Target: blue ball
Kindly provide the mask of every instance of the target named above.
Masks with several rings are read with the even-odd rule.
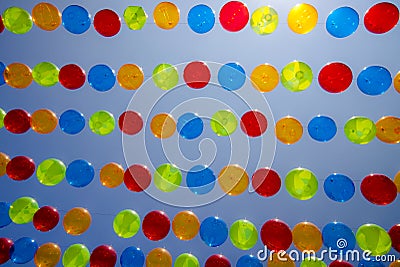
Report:
[[[263,267],[262,263],[254,256],[252,255],[242,255],[244,256],[240,257],[236,264],[236,267]]]
[[[363,259],[359,262],[358,267],[385,267],[385,264],[381,261],[377,261],[375,257],[371,256],[370,255],[369,259]]]
[[[68,165],[66,172],[66,179],[68,183],[72,186],[77,187],[84,187],[91,183],[94,177],[95,172],[93,167],[90,163],[85,160],[83,160],[79,159],[72,162]]]
[[[331,199],[338,202],[345,202],[351,199],[354,195],[355,191],[355,187],[353,181],[348,177],[342,174],[338,174],[334,173],[336,174],[332,174],[327,177],[324,183],[324,190],[326,195]]]
[[[237,63],[227,63],[220,68],[218,74],[218,80],[220,84],[225,90],[232,91],[240,89],[244,84],[246,79],[245,70]]]
[[[331,222],[324,226],[322,233],[323,242],[326,247],[330,248],[339,252],[345,252],[349,250],[353,250],[355,248],[356,240],[353,231],[346,225],[340,222]]]
[[[214,27],[215,21],[215,13],[209,6],[202,4],[192,7],[189,12],[187,19],[189,27],[195,32],[201,34],[207,33],[208,32]]]
[[[215,175],[211,169],[205,166],[201,165],[197,165],[197,166],[192,167],[189,171],[186,176],[186,183],[190,190],[195,194],[200,195],[208,193],[214,188],[216,179]]]
[[[142,249],[132,246],[131,247],[127,247],[122,253],[120,257],[120,263],[122,267],[141,267],[144,265],[145,259],[144,253],[140,250]]]
[[[364,94],[373,96],[380,95],[386,92],[390,87],[392,83],[392,78],[390,72],[385,68],[381,66],[370,66],[363,69],[357,78],[357,85]]]
[[[188,139],[192,139],[196,138],[202,134],[203,130],[203,123],[202,119],[195,114],[191,113],[185,113],[178,118],[177,127],[178,132],[183,138]]]
[[[71,33],[76,34],[81,34],[85,32],[90,28],[91,22],[90,15],[86,9],[80,6],[76,5],[70,5],[63,10],[62,15],[62,23],[65,29]]]
[[[324,142],[326,142],[330,140],[336,135],[337,131],[337,127],[335,121],[329,117],[325,116],[320,116],[320,115],[315,117],[309,122],[308,127],[308,132],[311,138],[312,138],[317,141]]]
[[[91,87],[98,91],[103,92],[110,90],[115,84],[116,80],[115,72],[109,66],[101,64],[94,66],[90,69],[90,70],[88,74],[88,81]]]
[[[6,202],[0,202],[0,228],[2,228],[10,224],[12,221],[9,216],[9,214],[10,204]]]
[[[359,25],[359,16],[357,12],[353,8],[349,7],[341,7],[332,11],[327,18],[326,23],[326,28],[329,33],[333,36],[339,38],[344,38],[349,36],[354,33],[357,29]]]
[[[5,84],[4,73],[4,72],[6,68],[5,64],[2,62],[0,62],[0,86],[4,84]]]
[[[223,244],[226,240],[228,236],[228,228],[225,222],[219,218],[217,217],[208,217],[201,223],[200,230],[200,236],[204,243],[208,246],[213,247],[217,247]]]
[[[60,115],[59,121],[59,125],[62,131],[68,134],[74,135],[80,132],[84,129],[85,125],[85,119],[83,115],[79,112],[75,110],[68,110],[64,112]]]
[[[13,246],[10,249],[10,258],[13,263],[18,264],[23,264],[27,263],[33,259],[36,252],[38,248],[38,245],[35,240],[32,239],[27,237],[22,237],[14,242]]]

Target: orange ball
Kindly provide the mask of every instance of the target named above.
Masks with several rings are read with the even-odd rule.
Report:
[[[180,12],[176,5],[170,2],[160,2],[155,8],[153,14],[153,18],[156,25],[161,28],[167,30],[169,30],[173,28],[178,24],[180,17]]]
[[[41,109],[36,111],[31,115],[31,128],[36,132],[40,134],[48,134],[54,131],[57,126],[58,122],[58,119],[55,113],[54,114],[51,110],[45,109]]]
[[[191,211],[182,211],[182,212],[177,213],[172,222],[172,229],[176,237],[181,240],[190,240],[192,239],[198,234],[200,226],[200,222],[197,216]]]
[[[393,84],[395,89],[399,94],[400,92],[400,70],[396,75],[393,80]]]
[[[400,143],[400,118],[399,118],[392,116],[386,116],[379,119],[376,123],[376,136],[380,141],[391,144],[395,144]]]
[[[254,69],[250,76],[250,79],[254,88],[261,92],[269,92],[275,89],[276,87],[279,83],[279,74],[275,67],[271,65],[267,64],[261,64]]]
[[[321,232],[317,226],[312,223],[308,222],[299,222],[292,230],[293,242],[296,248],[302,251],[308,250],[316,252],[322,247],[322,236]]]
[[[52,31],[58,28],[61,24],[61,14],[59,10],[53,5],[49,3],[41,2],[43,3],[38,3],[32,10],[32,17],[34,24],[43,30],[49,31]]]
[[[176,123],[173,117],[169,114],[165,113],[161,113],[154,116],[150,124],[150,128],[155,137],[160,138],[166,138],[171,137],[174,133],[176,129]]]
[[[91,224],[91,216],[88,210],[85,209],[80,207],[75,207],[67,212],[64,217],[63,220],[63,226],[66,233],[75,236],[80,235],[87,231]]]
[[[60,248],[57,244],[53,243],[45,243],[38,248],[34,256],[34,262],[37,267],[56,267],[61,258],[61,253],[62,253]]]
[[[142,69],[138,66],[134,64],[126,64],[122,66],[121,67],[117,74],[117,80],[120,86],[125,89],[130,90],[135,90],[139,88],[142,84],[144,80],[144,75]]]
[[[285,144],[293,144],[297,142],[301,139],[303,132],[303,127],[301,123],[295,118],[290,116],[287,116],[277,121],[275,128],[275,133],[278,140]]]
[[[7,165],[10,160],[9,156],[1,152],[0,153],[0,176],[2,176],[6,174],[6,167]]]
[[[146,267],[172,267],[172,257],[171,255],[166,249],[162,248],[155,248],[148,253],[146,257]]]
[[[30,68],[26,65],[21,63],[13,63],[9,65],[8,65],[4,71],[4,78],[6,83],[10,86],[14,88],[21,89],[23,89],[27,87],[32,83],[33,79],[32,72]]]
[[[282,254],[284,255],[279,255],[279,258],[277,254],[278,253],[273,253],[271,257],[271,254],[268,258],[267,266],[270,267],[295,267],[296,265],[294,262],[287,253]]]
[[[124,170],[122,166],[116,163],[113,162],[108,164],[104,165],[100,171],[100,181],[102,185],[108,188],[113,188],[117,187],[123,182],[124,176]]]
[[[228,165],[223,168],[220,172],[218,176],[218,181],[220,186],[223,191],[229,195],[234,196],[242,194],[248,187],[249,183],[249,179],[248,175],[244,169],[238,165]]]

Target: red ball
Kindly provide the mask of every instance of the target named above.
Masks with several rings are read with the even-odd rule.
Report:
[[[110,246],[104,245],[103,245],[96,247],[92,252],[90,258],[90,267],[114,267],[116,263],[117,259],[117,254],[115,250]]]
[[[260,195],[264,197],[269,197],[274,195],[280,190],[281,184],[281,180],[279,176],[274,170],[267,168],[263,168],[259,169],[253,174],[252,179],[252,185],[255,191]]]
[[[196,89],[200,89],[204,87],[209,83],[211,76],[210,70],[209,69],[207,65],[203,62],[201,62],[196,61],[188,64],[186,66],[184,70],[183,77],[187,85],[191,88]]]
[[[400,252],[400,224],[396,224],[398,225],[394,225],[388,232],[388,233],[391,238],[392,243],[392,247],[398,252]]]
[[[124,133],[130,135],[134,135],[140,132],[143,127],[143,122],[142,118],[140,114],[136,112],[128,110],[120,115],[118,122],[120,130]]]
[[[379,205],[387,205],[391,203],[396,199],[397,195],[397,188],[395,184],[391,179],[384,175],[380,174],[370,174],[363,179],[360,187],[362,195],[369,201],[374,204]]]
[[[270,251],[274,251],[287,250],[290,246],[292,242],[292,234],[291,230],[288,225],[284,222],[278,219],[273,219],[264,223],[261,229],[260,234],[263,244],[267,246]]]
[[[44,232],[50,231],[56,227],[59,221],[59,215],[58,211],[54,207],[48,206],[43,206],[37,211],[36,212],[33,217],[33,224],[35,228],[39,231]]]
[[[146,189],[150,185],[151,181],[151,174],[149,170],[146,166],[137,164],[135,164],[126,169],[126,170],[124,174],[124,183],[126,186],[128,190],[135,192],[140,192]]]
[[[29,179],[34,173],[35,171],[35,165],[34,161],[30,158],[25,156],[17,156],[15,157],[9,161],[6,167],[6,172],[9,177],[13,180],[17,181],[21,181]]]
[[[246,134],[251,137],[256,137],[261,135],[266,131],[268,123],[266,118],[261,112],[257,111],[248,111],[242,116],[240,124],[242,131]]]
[[[247,24],[249,20],[249,12],[247,7],[244,3],[237,1],[232,1],[227,3],[221,8],[219,16],[219,20],[223,28],[228,31],[235,32],[242,30]]]
[[[27,111],[20,109],[15,109],[10,111],[9,111],[4,118],[4,125],[7,130],[12,133],[17,134],[21,134],[27,132],[31,127],[31,116]]]
[[[154,241],[158,241],[164,238],[168,235],[170,228],[170,220],[166,214],[164,212],[160,211],[150,211],[144,218],[142,224],[142,230],[145,236],[150,240]]]
[[[86,75],[83,69],[79,66],[75,64],[69,64],[62,67],[59,72],[59,81],[61,85],[68,89],[73,90],[77,89],[83,86],[85,82],[86,78]]]
[[[324,66],[319,73],[318,78],[319,83],[322,88],[326,91],[330,93],[339,93],[344,91],[349,88],[351,84],[353,79],[353,75],[351,69],[346,65],[342,63],[338,62],[333,62],[335,63],[330,63]]]
[[[364,17],[364,24],[367,30],[373,33],[378,34],[382,34],[387,32],[391,30],[395,27],[399,20],[399,12],[398,8],[394,4],[386,2],[382,2],[375,5],[370,8],[366,13]]]
[[[121,27],[121,22],[119,17],[114,11],[107,9],[106,9],[98,11],[94,17],[94,18],[93,22],[95,30],[100,34],[106,37],[111,37],[115,35],[120,31]]]
[[[5,27],[3,23],[2,17],[0,14],[0,33],[2,33],[4,31]]]
[[[228,258],[223,255],[219,254],[214,254],[216,255],[211,255],[206,261],[204,266],[207,267],[231,267],[231,264]]]
[[[354,266],[350,263],[346,261],[342,260],[337,260],[333,261],[333,262],[329,264],[329,267],[352,267]]]
[[[0,264],[3,264],[7,262],[10,258],[10,250],[13,245],[13,241],[11,239],[5,238],[0,238]]]

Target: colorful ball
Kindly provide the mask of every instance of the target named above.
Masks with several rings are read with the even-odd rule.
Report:
[[[307,257],[301,262],[300,267],[325,267],[328,265],[318,258],[312,257]]]
[[[293,61],[284,67],[281,72],[281,82],[284,87],[289,90],[293,92],[298,92],[306,90],[312,83],[313,77],[313,73],[311,68],[306,63],[297,61]]]
[[[220,172],[218,176],[218,182],[222,190],[227,194],[231,196],[236,196],[241,194],[248,188],[249,182],[249,178],[247,172],[243,168],[238,165],[226,165]]]
[[[345,202],[351,199],[354,195],[355,191],[355,187],[353,182],[348,176],[341,174],[340,174],[335,173],[330,175],[325,179],[324,184],[324,190],[326,195],[331,199],[337,202]]]
[[[117,261],[117,254],[115,250],[110,246],[104,245],[100,245],[93,250],[90,256],[90,266],[95,267],[114,267]]]
[[[177,85],[179,81],[179,77],[178,72],[176,67],[170,64],[164,63],[163,63],[156,66],[153,71],[152,78],[155,85],[159,88],[163,90],[168,90],[172,89]]]
[[[35,6],[32,10],[32,19],[36,26],[43,30],[48,31],[53,31],[58,28],[61,24],[61,14],[57,7],[49,3],[45,3],[43,2],[36,5]]]
[[[0,86],[5,84],[4,72],[6,68],[6,65],[2,62],[0,62]],[[1,28],[2,22],[1,15],[0,16],[0,30]]]
[[[360,90],[366,95],[375,96],[383,94],[389,89],[392,83],[392,78],[390,72],[385,68],[381,66],[370,66],[363,69],[360,73],[357,78],[357,85]]]
[[[344,132],[348,140],[356,144],[367,144],[372,141],[375,137],[376,133],[376,126],[374,122],[368,118],[359,116],[354,116],[347,121],[344,127]]]
[[[148,16],[143,8],[139,6],[127,6],[125,10],[123,15],[125,23],[131,31],[132,30],[141,30],[145,24]]]
[[[6,172],[9,178],[16,181],[23,181],[28,179],[34,174],[35,170],[35,165],[34,161],[30,158],[25,156],[17,156],[15,157],[9,161],[6,167]]]
[[[0,202],[0,229],[10,224],[12,221],[9,215],[10,205],[8,202]],[[1,255],[0,257],[0,265],[1,263]]]
[[[400,70],[396,75],[393,80],[393,84],[395,89],[399,94],[400,92]]]
[[[11,205],[9,211],[9,216],[12,221],[16,224],[26,224],[32,222],[34,215],[39,208],[39,206],[35,199],[34,199],[30,197],[23,197],[16,199]]]
[[[223,244],[226,240],[228,236],[228,228],[226,224],[223,220],[218,217],[209,217],[205,219],[201,222],[200,229],[200,235],[201,239],[207,246],[212,247],[217,247]]]
[[[60,248],[57,244],[53,243],[46,243],[42,245],[37,249],[37,250],[34,257],[34,262],[36,266],[40,266],[53,267],[57,266],[57,265],[61,258],[61,253],[62,253]]]
[[[1,152],[0,153],[0,177],[6,174],[6,167],[10,160],[9,156]]]
[[[295,33],[300,34],[306,34],[310,32],[314,29],[317,24],[318,20],[318,13],[316,9],[312,5],[304,3],[300,3],[302,4],[298,4],[291,9],[288,15],[287,20],[289,28]]]
[[[302,252],[305,251],[312,251],[316,252],[320,250],[323,244],[321,231],[317,226],[312,223],[308,222],[300,222],[293,227],[292,232],[293,239],[293,243],[296,248]]]
[[[2,109],[0,107],[0,129],[4,127],[4,117],[6,116],[6,112]]]
[[[258,232],[254,224],[248,220],[242,219],[243,220],[238,220],[233,223],[230,228],[229,232],[229,236],[231,241],[233,245],[239,249],[244,250],[248,250],[254,247],[258,240]]]
[[[244,84],[246,80],[246,76],[245,71],[243,67],[237,63],[228,63],[220,67],[218,74],[218,81],[222,88],[229,91],[234,91],[240,89]]]
[[[196,256],[193,255],[188,253],[182,253],[184,254],[180,254],[176,259],[174,263],[174,267],[200,267],[200,264]]]
[[[123,180],[128,190],[135,192],[141,192],[146,189],[150,186],[152,177],[150,171],[146,166],[137,164],[133,164],[135,165],[132,165],[125,171]]]
[[[143,120],[140,113],[134,111],[128,110],[121,114],[118,120],[118,124],[121,131],[126,134],[129,135],[134,135],[138,133],[142,130],[143,126]]]
[[[264,197],[270,197],[276,194],[280,190],[281,184],[281,180],[279,174],[275,171],[271,169],[267,168],[261,168],[254,172],[254,173],[252,177],[252,185],[255,191],[255,192]]]
[[[397,24],[399,20],[399,10],[395,4],[387,2],[382,2],[374,5],[368,9],[364,16],[364,24],[367,30],[375,34],[381,34],[386,33],[393,29]]]
[[[50,110],[46,109],[39,109],[41,110],[36,110],[31,116],[31,129],[40,134],[48,134],[54,131],[57,126],[58,122],[58,120],[55,113]]]
[[[124,170],[121,165],[113,162],[105,165],[101,168],[99,176],[100,176],[100,181],[103,186],[109,188],[113,188],[117,187],[123,182],[124,176]]]
[[[337,127],[335,122],[332,118],[325,116],[319,115],[315,117],[309,122],[307,127],[310,137],[317,141],[322,142],[326,142],[330,140],[336,135],[337,131]]]
[[[353,76],[352,71],[346,64],[339,62],[332,62],[325,65],[320,71],[318,77],[318,81],[322,89],[330,93],[340,93],[348,89],[351,84],[353,80]]]
[[[377,205],[387,205],[391,203],[396,199],[397,195],[397,188],[393,181],[388,177],[382,174],[370,174],[363,179],[360,186],[361,192],[364,197],[370,202]]]
[[[393,248],[398,252],[400,252],[400,224],[396,224],[389,229],[388,233],[391,239],[392,245]]]
[[[126,64],[122,66],[121,67],[117,74],[117,80],[120,86],[125,89],[128,90],[135,90],[139,88],[142,84],[144,80],[144,75],[142,69],[138,66],[134,64]]]
[[[332,262],[329,265],[329,267],[352,267],[354,266],[350,263],[346,261],[342,260],[336,260]]]
[[[286,175],[285,184],[287,192],[293,197],[300,200],[306,200],[310,199],[315,195],[318,190],[318,181],[314,173],[307,169],[303,168],[294,168]]]
[[[252,255],[242,255],[238,260],[236,264],[236,267],[263,267],[263,265],[258,258]]]
[[[24,9],[19,7],[9,7],[3,12],[2,16],[2,20],[4,24],[4,27],[9,31],[16,34],[24,34],[30,31],[33,25],[32,19],[30,14]]]
[[[267,129],[268,123],[266,118],[264,114],[259,111],[255,110],[254,110],[246,112],[246,113],[241,117],[240,126],[243,132],[247,135],[251,137],[257,137],[262,135]]]
[[[216,255],[211,255],[206,261],[204,267],[231,267],[231,264],[228,258],[221,254],[214,254]]]
[[[170,228],[170,221],[166,213],[165,212],[156,210],[157,211],[152,211],[147,214],[146,215],[143,220],[142,225],[142,230],[144,234],[149,240],[154,241],[158,241],[163,239],[168,235]]]
[[[347,6],[343,6],[332,11],[329,15],[326,20],[326,29],[328,33],[337,38],[344,38],[349,36],[353,34],[357,30],[359,23],[359,16],[357,12],[352,8]]]
[[[303,134],[303,127],[301,123],[296,118],[289,116],[287,116],[277,121],[275,126],[275,130],[276,138],[283,143],[288,145],[293,144],[299,141],[301,138]]]
[[[219,136],[228,136],[232,134],[236,129],[238,123],[234,113],[229,110],[220,110],[213,114],[213,115],[211,119],[210,124],[212,131],[216,133]]]
[[[88,185],[92,182],[95,173],[94,170],[93,166],[88,161],[79,159],[70,163],[67,168],[66,173],[66,179],[69,184],[74,187],[84,187]]]
[[[253,70],[250,76],[250,79],[254,88],[259,91],[264,93],[265,92],[269,92],[275,89],[279,83],[279,74],[277,70],[274,66],[273,66],[266,63],[258,66]]]
[[[232,32],[237,32],[243,29],[247,24],[249,20],[249,12],[247,7],[244,3],[237,1],[230,1],[225,4],[221,9],[219,15],[219,20],[222,27],[226,30]]]
[[[100,92],[105,92],[111,90],[114,85],[116,81],[115,71],[108,66],[103,64],[93,66],[89,71],[88,76],[88,81],[91,87]]]
[[[186,84],[191,88],[196,89],[200,89],[206,87],[209,82],[211,77],[211,73],[206,63],[198,61],[194,61],[186,65],[183,73],[183,77]]]
[[[84,129],[86,123],[83,114],[78,111],[74,110],[68,110],[64,112],[60,115],[59,121],[59,125],[62,131],[65,133],[72,135],[78,134],[80,132]]]
[[[91,22],[90,15],[86,9],[78,5],[71,5],[67,7],[66,7],[62,13],[62,23],[65,29],[69,32],[75,34],[82,34],[87,31],[90,27],[91,26]]]
[[[179,188],[182,182],[182,174],[180,170],[172,164],[167,163],[159,166],[154,173],[154,184],[160,191],[165,192],[170,192],[174,191]]]
[[[277,253],[273,253],[272,256],[268,257],[267,266],[270,267],[295,267],[296,265],[292,259],[287,253],[282,253],[279,257]]]
[[[61,85],[67,89],[71,90],[75,90],[81,88],[84,84],[86,79],[86,75],[84,70],[79,66],[75,64],[69,64],[62,67],[59,72],[59,81]]]
[[[86,267],[89,262],[90,257],[90,253],[86,246],[82,244],[74,244],[70,246],[65,251],[62,258],[62,263],[64,267]]]
[[[91,224],[91,216],[88,210],[85,209],[80,207],[75,207],[68,211],[65,215],[63,219],[63,226],[66,233],[73,236],[77,236],[82,234],[88,230]]]
[[[93,21],[93,24],[96,31],[101,35],[105,37],[110,37],[114,36],[119,33],[119,32],[121,28],[121,22],[119,17],[117,13],[116,13],[112,10],[108,9],[104,9],[99,11],[95,14]]]
[[[376,133],[376,137],[381,141],[390,144],[395,144],[400,143],[400,118],[392,116],[387,116],[380,118],[376,123],[377,132]]]
[[[199,4],[191,8],[188,14],[187,19],[188,24],[191,29],[195,32],[199,34],[203,34],[208,32],[214,27],[215,23],[215,13],[213,9],[208,6],[203,4]]]
[[[10,250],[14,244],[12,240],[7,238],[0,238],[0,264],[3,264],[7,262],[10,258]]]
[[[56,208],[49,206],[44,206],[42,207],[36,211],[33,217],[33,224],[35,228],[39,231],[43,232],[47,232],[53,229],[57,226],[60,217],[58,212]]]
[[[322,230],[322,236],[324,245],[329,248],[333,250],[337,250],[339,252],[344,252],[353,250],[355,246],[356,242],[353,231],[346,225],[340,222],[333,222],[326,224]]]
[[[4,30],[5,29],[2,17],[0,14],[0,32],[1,34]]]
[[[203,122],[201,118],[196,114],[192,113],[185,113],[178,118],[177,126],[177,130],[180,135],[181,136],[185,139],[189,140],[194,139],[198,137],[202,134],[203,130]]]
[[[186,184],[191,191],[195,194],[197,195],[201,195],[209,193],[214,187],[216,178],[214,173],[211,169],[206,166],[202,165],[197,165],[193,167],[187,172],[186,179]]]
[[[275,9],[269,6],[262,6],[264,7],[257,8],[252,14],[250,21],[250,25],[253,31],[258,34],[261,35],[265,35],[270,34],[274,32],[278,26],[279,20],[278,14]]]
[[[157,267],[161,266],[166,267],[172,267],[172,257],[171,255],[166,249],[162,248],[155,248],[148,253],[146,257],[146,267]]]
[[[63,162],[59,160],[54,158],[50,158],[45,160],[39,164],[38,169],[37,167],[36,175],[40,183],[47,186],[54,186],[58,184],[65,178],[66,172],[66,167]]]
[[[197,216],[191,211],[189,211],[185,210],[187,211],[182,211],[176,214],[172,222],[172,228],[173,232],[178,239],[181,240],[190,240],[192,239],[198,234],[200,226],[200,222]]]
[[[89,120],[89,126],[92,132],[101,136],[104,136],[109,134],[112,133],[115,127],[115,120],[113,116],[110,112],[102,110],[98,111],[93,114],[92,115]]]
[[[41,86],[48,87],[49,87],[53,86],[59,82],[59,70],[57,66],[50,62],[43,62],[39,63],[33,68],[32,73],[33,78],[35,82]]]
[[[264,223],[260,231],[260,236],[263,243],[269,250],[277,252],[281,250],[287,250],[290,246],[292,242],[292,233],[288,225],[284,222],[278,219],[273,219]]]
[[[119,237],[124,238],[130,238],[137,234],[140,228],[140,217],[135,211],[128,209],[119,212],[115,217],[113,223],[113,227],[114,231]]]
[[[153,14],[153,18],[156,25],[162,29],[167,30],[173,29],[179,22],[180,16],[180,12],[178,8],[174,3],[168,2],[160,2],[154,9]]]
[[[367,250],[371,252],[371,255],[375,256],[380,255],[384,255],[390,251],[392,243],[389,235],[385,229],[375,224],[365,224],[361,226],[357,229],[356,237],[357,243],[362,250]]]
[[[14,243],[10,249],[10,257],[11,261],[15,264],[24,264],[29,262],[33,259],[34,259],[35,254],[38,249],[38,245],[36,241],[34,239],[27,237],[22,237],[14,242]]]
[[[397,188],[397,191],[399,194],[400,190],[400,171],[398,172],[397,172],[394,178],[394,182]]]
[[[32,73],[31,69],[26,65],[21,63],[12,63],[7,66],[3,73],[4,79],[7,84],[8,85],[13,88],[19,89],[23,89],[27,88],[31,84],[33,80]]]
[[[26,111],[22,109],[15,109],[7,112],[6,116],[4,118],[4,127],[10,132],[16,134],[21,134],[27,132],[31,127],[31,115]]]
[[[144,254],[141,249],[133,246],[130,246],[125,249],[122,253],[120,257],[120,263],[122,267],[140,267],[144,266],[145,258]]]

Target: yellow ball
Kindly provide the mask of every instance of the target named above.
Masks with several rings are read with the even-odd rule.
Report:
[[[316,25],[318,21],[318,13],[316,9],[312,5],[303,3],[302,4],[298,4],[291,9],[288,15],[287,19],[289,28],[294,32],[298,34],[306,34],[312,31]]]

